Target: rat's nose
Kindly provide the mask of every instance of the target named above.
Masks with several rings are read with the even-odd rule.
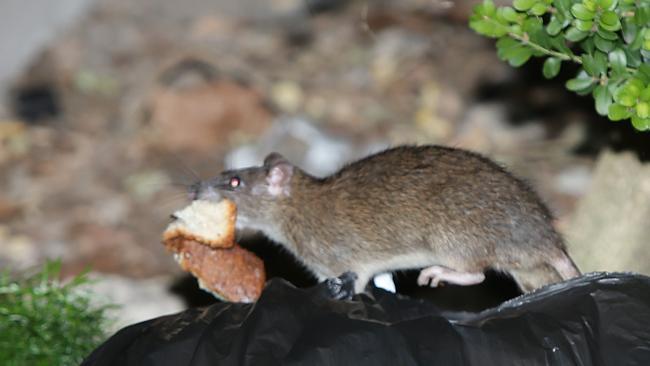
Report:
[[[191,184],[188,188],[188,195],[190,200],[196,200],[199,198],[200,192],[202,188],[202,183],[201,181]]]
[[[197,200],[202,198],[203,194],[203,193],[206,189],[206,184],[202,181],[192,183],[187,189],[187,193],[189,197],[192,201]]]
[[[191,200],[212,200],[217,201],[221,199],[221,195],[217,192],[209,182],[200,181],[195,183],[194,183],[188,187],[188,195]]]

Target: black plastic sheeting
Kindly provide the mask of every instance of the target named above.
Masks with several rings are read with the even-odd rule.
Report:
[[[355,295],[350,301],[335,300],[326,295],[328,288],[323,284],[311,289],[299,289],[282,280],[270,280],[257,304],[218,303],[204,308],[197,308],[133,325],[118,332],[90,355],[83,365],[172,365],[176,366],[239,365],[551,365],[650,365],[650,278],[638,275],[596,273],[547,287],[536,292],[510,300],[495,308],[478,313],[445,313],[425,301],[406,298],[376,289],[370,294]]]

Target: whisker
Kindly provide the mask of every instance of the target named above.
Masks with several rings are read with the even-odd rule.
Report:
[[[175,163],[178,165],[188,174],[196,181],[198,180],[202,180],[200,175],[180,158],[177,154],[172,154],[171,156]]]
[[[189,201],[187,196],[180,196],[178,195],[174,196],[165,197],[158,201],[153,210],[160,216],[169,217],[173,212],[178,210],[187,205]]]
[[[159,200],[158,199],[157,203],[162,204],[166,203],[166,202],[182,200],[189,201],[189,197],[188,194],[181,192],[176,192],[178,193],[170,194],[166,195]]]
[[[190,188],[192,184],[193,183],[184,183],[172,181],[173,182],[169,182],[169,186],[173,187],[174,188],[181,188],[184,190],[186,190]]]

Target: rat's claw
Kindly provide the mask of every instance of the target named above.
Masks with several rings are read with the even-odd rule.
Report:
[[[333,278],[329,278],[323,282],[326,289],[329,297],[338,300],[350,300],[354,294],[354,287],[356,281],[358,277],[355,272],[346,272],[338,277]]]
[[[422,286],[429,284],[430,287],[438,287],[442,283],[446,283],[460,285],[474,285],[482,282],[486,278],[482,272],[469,272],[457,271],[453,269],[435,265],[421,270],[418,279],[418,283]]]
[[[417,282],[419,286],[428,286],[431,279],[431,278],[425,275],[421,272],[418,277]]]
[[[441,274],[446,270],[440,266],[432,266],[421,270],[417,281],[420,286],[438,287],[440,283],[441,279]]]

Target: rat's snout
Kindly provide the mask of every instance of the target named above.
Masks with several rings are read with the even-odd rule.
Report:
[[[198,199],[200,192],[202,184],[203,183],[199,181],[192,184],[188,187],[187,193],[190,200],[194,200]]]
[[[188,191],[189,198],[192,200],[210,200],[217,201],[222,199],[221,195],[214,188],[209,182],[203,181],[199,181],[189,186]]]

